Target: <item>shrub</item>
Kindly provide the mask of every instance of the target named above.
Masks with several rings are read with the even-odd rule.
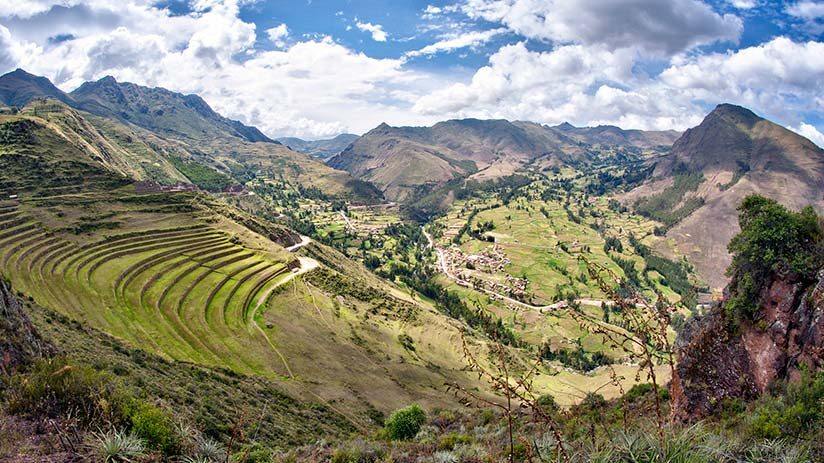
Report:
[[[363,441],[359,440],[349,444],[345,447],[337,449],[332,455],[331,459],[331,463],[375,463],[379,461],[384,454],[384,450]]]
[[[543,394],[537,398],[537,403],[545,413],[553,413],[559,410],[559,408],[554,397],[550,394]]]
[[[385,430],[388,437],[393,440],[406,440],[414,438],[425,422],[426,418],[425,412],[416,404],[394,411],[387,420],[385,426]]]
[[[442,450],[453,450],[457,445],[462,444],[468,444],[472,442],[471,437],[464,434],[459,433],[455,432],[451,432],[439,438],[438,447]]]
[[[819,429],[824,419],[824,410],[821,405],[824,401],[824,373],[813,375],[805,371],[801,374],[801,381],[789,385],[783,395],[766,399],[749,414],[748,425],[750,435],[757,438],[768,439],[786,438],[802,436],[814,429]]]
[[[44,416],[52,418],[69,415],[78,419],[81,425],[90,427],[122,424],[124,417],[123,405],[127,400],[126,396],[116,385],[110,377],[91,368],[73,365],[66,358],[56,358],[36,362],[30,373],[12,378],[8,395],[9,408],[12,413],[20,413],[32,416]]]
[[[171,419],[164,411],[152,405],[140,402],[135,402],[131,405],[130,416],[130,420],[134,434],[145,440],[150,448],[159,450],[166,455],[174,455],[178,453],[179,449],[179,438]]]

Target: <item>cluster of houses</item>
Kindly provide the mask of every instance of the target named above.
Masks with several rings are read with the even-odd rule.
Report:
[[[498,245],[491,245],[477,254],[466,255],[458,246],[454,245],[443,250],[445,261],[450,273],[454,274],[460,285],[463,281],[465,286],[486,290],[484,292],[505,295],[520,300],[528,299],[527,288],[529,282],[527,279],[514,277],[504,272],[506,267],[512,264],[506,256],[502,248]],[[475,270],[489,274],[504,273],[505,283],[501,283],[482,278],[470,271]]]

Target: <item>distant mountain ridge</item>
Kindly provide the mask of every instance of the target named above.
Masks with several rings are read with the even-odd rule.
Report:
[[[559,131],[576,140],[590,144],[600,144],[616,146],[631,146],[645,148],[650,148],[658,146],[670,146],[681,136],[681,132],[673,130],[659,131],[625,130],[616,126],[602,125],[595,127],[576,127],[568,123],[564,123],[550,128]]]
[[[820,212],[824,211],[824,151],[806,138],[781,126],[762,118],[746,108],[729,104],[720,104],[698,126],[688,130],[675,142],[670,153],[657,161],[651,181],[628,194],[626,198],[630,203],[642,198],[662,199],[662,195],[680,195],[669,209],[676,210],[689,205],[688,214],[671,226],[666,235],[676,243],[679,253],[688,257],[702,276],[716,289],[722,288],[727,282],[724,272],[730,261],[727,244],[737,231],[736,208],[745,196],[756,193],[776,200],[795,210],[811,204]]]
[[[51,83],[47,78],[33,75],[21,69],[17,69],[0,77],[0,102],[8,106],[14,106],[19,107],[25,105],[31,101],[38,98],[53,98],[68,104],[71,100],[70,97]]]
[[[368,201],[379,200],[381,195],[374,187],[294,151],[267,137],[257,129],[224,117],[216,112],[198,95],[185,95],[160,88],[151,88],[129,83],[120,83],[110,76],[94,82],[87,82],[71,93],[64,93],[45,78],[32,75],[20,69],[0,76],[0,105],[15,106],[21,116],[39,118],[47,123],[50,135],[59,133],[64,139],[107,169],[139,181],[150,181],[168,185],[183,182],[191,183],[210,191],[218,191],[244,181],[254,171],[279,172],[282,179],[296,187],[310,184],[330,195]]]
[[[289,147],[294,150],[322,160],[327,160],[339,154],[360,137],[358,135],[345,133],[336,136],[330,139],[310,140],[306,140],[295,137],[280,137],[275,140]]]
[[[32,75],[21,68],[0,77],[0,102],[9,106],[23,106],[38,98],[54,98],[72,107],[100,116],[113,118],[157,132],[179,137],[198,139],[211,138],[217,135],[235,136],[251,142],[274,142],[257,129],[219,115],[198,95],[186,95],[161,88],[151,88],[129,83],[120,83],[110,76],[104,77],[95,82],[86,82],[70,93],[63,92],[44,77]]]
[[[384,123],[365,134],[340,154],[329,160],[330,166],[347,171],[359,178],[373,182],[391,199],[401,201],[412,200],[426,190],[454,179],[468,176],[481,180],[490,180],[510,175],[526,165],[543,166],[585,162],[595,156],[589,145],[606,145],[620,149],[627,148],[644,149],[668,145],[678,137],[678,132],[661,132],[625,131],[616,127],[578,128],[568,124],[552,127],[531,122],[498,120],[463,119],[440,122],[430,127],[392,127]]]

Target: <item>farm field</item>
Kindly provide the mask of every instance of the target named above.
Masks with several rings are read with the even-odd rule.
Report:
[[[625,270],[618,262],[622,260],[632,265],[639,274],[645,271],[645,259],[634,250],[629,237],[634,237],[645,246],[661,245],[663,240],[652,235],[657,223],[631,213],[613,211],[608,206],[608,198],[589,198],[586,203],[567,205],[561,201],[545,200],[540,197],[541,188],[537,187],[534,191],[518,197],[505,205],[493,197],[479,198],[456,202],[447,214],[433,223],[429,229],[440,230],[439,245],[445,248],[457,246],[464,258],[486,254],[493,246],[501,251],[505,265],[501,270],[492,272],[485,269],[464,268],[465,273],[480,280],[502,283],[509,279],[516,278],[528,281],[525,301],[538,306],[565,299],[572,293],[579,298],[602,299],[604,294],[595,282],[589,281],[583,259],[606,268],[622,278],[626,277]],[[642,289],[647,297],[654,297],[653,289],[672,302],[678,302],[681,296],[667,285],[661,274],[651,270]],[[606,238],[621,242],[606,250]]]
[[[0,206],[0,273],[13,282],[15,289],[41,304],[166,359],[218,368],[238,374],[260,376],[275,380],[291,395],[324,404],[359,426],[369,427],[374,413],[384,413],[412,400],[431,406],[447,406],[453,402],[441,389],[445,379],[469,383],[460,353],[460,329],[429,304],[389,285],[331,249],[312,243],[292,253],[218,212],[224,207],[191,193],[138,195],[128,186],[115,192],[93,192],[5,201]],[[399,342],[401,335],[415,341],[412,348]]]
[[[89,215],[80,216],[79,223],[108,223],[114,225],[87,235],[61,231],[49,226],[56,219],[64,220],[80,210],[51,200],[52,208],[31,210],[28,204],[7,203],[0,218],[3,273],[13,279],[19,290],[31,295],[40,304],[55,308],[153,352],[179,360],[217,366],[225,366],[247,373],[270,374],[276,367],[267,360],[262,337],[251,329],[256,316],[257,300],[293,277],[292,269],[300,270],[299,261],[282,252],[257,248],[251,240],[247,246],[240,234],[232,233],[232,229],[198,214],[169,214],[141,212],[133,208],[109,212],[107,222],[93,222]]]

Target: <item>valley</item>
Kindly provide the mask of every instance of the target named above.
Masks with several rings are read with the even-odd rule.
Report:
[[[33,328],[50,335],[67,358],[94,364],[100,374],[126,376],[151,364],[168,376],[200,375],[204,386],[223,391],[227,381],[240,385],[230,405],[210,402],[208,417],[186,385],[136,385],[175,403],[183,415],[225,442],[231,438],[229,415],[258,414],[282,427],[293,423],[305,433],[265,432],[261,446],[307,445],[325,438],[381,433],[392,412],[411,404],[445,415],[468,402],[511,413],[512,387],[526,390],[515,398],[525,408],[543,401],[566,420],[594,420],[591,407],[614,407],[632,393],[644,399],[648,419],[654,402],[658,424],[663,423],[662,400],[669,400],[667,385],[676,380],[676,344],[730,300],[723,292],[728,244],[741,226],[707,217],[733,217],[740,201],[754,191],[796,209],[809,203],[813,215],[822,208],[820,187],[824,172],[824,152],[812,143],[740,107],[720,105],[697,127],[683,133],[471,119],[447,121],[431,127],[378,127],[366,134],[312,143],[293,138],[274,141],[256,129],[218,115],[201,98],[104,78],[67,93],[20,69],[0,78],[0,204],[0,274],[15,293],[8,296],[32,313]],[[260,410],[262,390],[277,398],[276,416]],[[96,339],[94,348],[81,347],[83,332]],[[792,181],[800,185],[795,191],[777,188]],[[736,140],[742,149],[720,153]],[[708,233],[706,223],[720,224]]]

